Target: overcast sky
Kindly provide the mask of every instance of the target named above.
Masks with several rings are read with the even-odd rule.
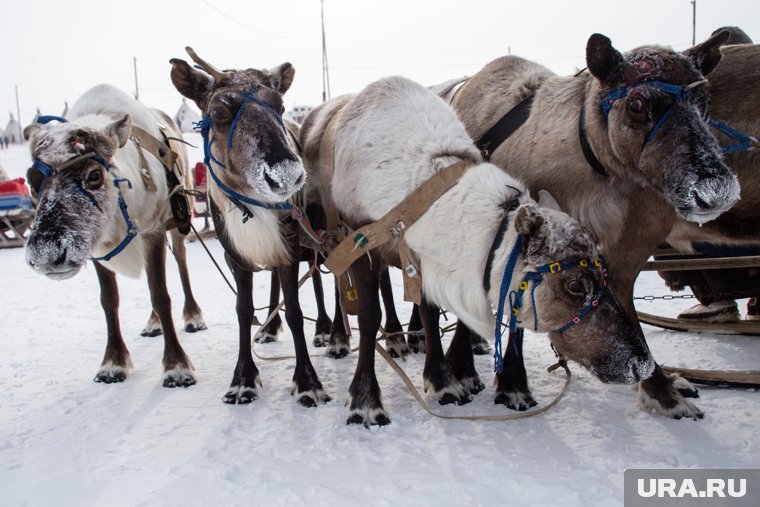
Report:
[[[140,101],[174,115],[182,100],[169,80],[170,57],[188,58],[183,48],[190,44],[200,56],[219,68],[272,67],[289,60],[296,68],[295,82],[285,97],[288,109],[296,104],[318,104],[322,98],[320,0],[136,0],[115,2],[106,0],[0,0],[0,34],[4,39],[4,63],[0,81],[0,129],[8,122],[8,112],[16,113],[15,88],[17,84],[23,125],[29,124],[38,106],[44,114],[60,114],[67,99],[71,105],[89,87],[105,81],[133,94],[135,90],[134,57],[136,61]],[[401,74],[428,85],[475,72],[492,59],[510,52],[536,61],[563,75],[583,67],[586,40],[594,31],[607,35],[621,52],[645,44],[659,43],[681,50],[692,45],[692,2],[688,0],[446,0],[426,1],[404,0],[324,0],[325,24],[332,96],[356,91],[382,76]],[[760,0],[696,0],[696,41],[704,40],[718,26],[737,25],[760,42]]]

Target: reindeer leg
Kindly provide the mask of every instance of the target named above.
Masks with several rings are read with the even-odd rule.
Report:
[[[201,309],[194,297],[191,286],[187,262],[187,257],[185,241],[185,237],[175,228],[170,233],[172,240],[172,252],[177,264],[184,295],[183,320],[185,324],[184,330],[191,333],[206,330],[207,326],[203,318]]]
[[[326,355],[335,359],[343,358],[351,352],[350,339],[346,329],[340,304],[340,297],[337,279],[335,280],[335,312],[330,333],[329,343],[327,348]]]
[[[494,353],[489,342],[483,337],[475,333],[470,333],[469,337],[472,350],[474,354],[479,355],[485,355]]]
[[[118,310],[119,304],[119,296],[115,273],[95,262],[95,267],[101,290],[100,301],[105,314],[107,327],[107,345],[101,366],[94,379],[95,382],[111,383],[124,381],[133,367],[128,349],[125,344],[120,330]]]
[[[474,395],[483,390],[485,386],[479,377],[474,364],[473,350],[470,344],[470,335],[475,334],[460,321],[457,324],[455,333],[445,357],[451,371],[469,393]]]
[[[418,305],[414,304],[407,330],[408,334],[407,340],[411,351],[415,353],[425,353],[424,340],[420,338],[424,337],[424,333]]]
[[[332,322],[326,310],[324,296],[324,290],[321,275],[318,269],[313,269],[312,282],[318,313],[315,325],[315,335],[313,341],[313,345],[317,347],[325,346],[329,341],[332,326]]]
[[[420,308],[420,315],[425,332],[426,355],[423,373],[424,387],[426,392],[432,390],[433,395],[441,405],[456,403],[462,405],[472,400],[467,389],[454,377],[445,359],[439,333],[440,309],[427,301],[424,296]]]
[[[694,404],[685,398],[690,397],[698,397],[698,391],[686,380],[676,375],[665,373],[657,363],[652,375],[639,383],[639,390],[637,398],[637,405],[641,410],[652,411],[665,416],[680,419],[685,417],[697,420],[704,417],[703,412]],[[623,278],[612,278],[611,286],[633,320],[636,325],[640,326],[633,302],[633,288],[636,276]]]
[[[390,276],[388,266],[380,274],[380,290],[383,300],[386,320],[384,328],[386,335],[386,349],[392,357],[396,358],[408,355],[410,351],[403,333],[403,329],[396,313]]]
[[[325,403],[331,400],[330,396],[326,394],[316,372],[313,367],[309,356],[304,333],[303,314],[299,303],[298,290],[298,260],[289,265],[282,266],[278,269],[285,302],[285,317],[293,337],[296,356],[296,363],[291,394],[296,396],[299,403],[306,407],[315,407],[320,402]]]
[[[347,424],[362,424],[366,427],[373,425],[389,425],[390,420],[382,405],[381,391],[376,376],[374,362],[376,337],[381,321],[381,313],[378,293],[380,276],[378,259],[374,258],[372,263],[367,256],[363,256],[353,264],[352,270],[356,280],[359,294],[359,305],[358,320],[360,332],[359,357],[354,377],[349,388],[350,404],[350,410]]]
[[[277,341],[279,333],[282,328],[282,320],[278,312],[266,326],[258,334],[255,341],[258,343],[268,343]],[[273,269],[271,273],[270,295],[269,312],[268,316],[275,312],[279,304],[280,286],[280,279],[277,269]]]
[[[160,336],[163,332],[161,327],[160,320],[157,314],[153,308],[146,324],[143,329],[140,333],[140,336],[147,337],[153,337]]]
[[[513,410],[522,411],[537,405],[529,388],[522,350],[524,331],[521,327],[516,332],[509,335],[509,343],[505,352],[502,372],[497,375],[497,381],[496,396],[494,400],[494,404],[502,404]]]
[[[239,327],[239,347],[238,358],[230,386],[223,398],[224,402],[230,404],[245,404],[250,403],[258,398],[258,391],[262,384],[259,371],[254,362],[251,350],[251,330],[254,314],[253,298],[252,294],[253,288],[253,273],[244,269],[231,260],[229,256],[225,253],[225,259],[232,271],[236,284],[237,295],[236,302],[236,310]]]
[[[193,371],[193,366],[180,344],[175,330],[171,312],[171,302],[166,283],[165,261],[166,255],[165,238],[164,234],[145,235],[146,270],[152,305],[159,317],[164,336],[164,351],[163,362],[165,374],[163,383],[164,387],[190,386],[196,383]]]

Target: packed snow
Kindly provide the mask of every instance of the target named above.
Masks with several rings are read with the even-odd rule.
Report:
[[[673,420],[637,410],[632,386],[603,384],[572,363],[573,379],[565,396],[556,406],[538,416],[511,422],[443,420],[430,416],[418,406],[399,377],[378,356],[376,369],[392,424],[383,428],[346,425],[348,388],[356,363],[356,352],[339,361],[325,357],[324,350],[309,346],[315,368],[333,401],[317,408],[303,408],[289,396],[295,360],[256,359],[264,384],[259,399],[248,405],[222,404],[237,356],[235,298],[199,242],[188,244],[188,259],[194,289],[209,329],[193,335],[180,330],[180,340],[196,367],[198,383],[190,388],[162,388],[162,339],[138,336],[151,312],[146,279],[120,278],[121,326],[136,369],[124,383],[106,385],[92,382],[104,353],[106,332],[95,271],[90,265],[70,281],[57,282],[44,278],[25,265],[23,248],[0,250],[0,344],[0,506],[160,506],[165,505],[292,506],[415,505],[614,506],[623,504],[623,471],[628,468],[760,468],[760,394],[756,390],[702,387],[697,404],[706,414],[702,421]],[[655,357],[661,364],[704,369],[755,370],[760,362],[760,340],[756,337],[704,332],[678,332],[643,326]],[[545,370],[555,359],[546,336],[525,331],[525,356],[530,384],[540,406],[550,401],[562,387],[564,374]],[[506,407],[493,405],[492,357],[476,356],[478,371],[488,387],[465,406],[433,406],[438,412],[451,415],[505,414]],[[26,147],[16,146],[0,152],[0,162],[12,177],[23,176],[30,162]],[[692,299],[637,301],[640,310],[672,317],[696,302]],[[182,291],[172,257],[167,268],[176,326],[181,330]],[[636,285],[637,296],[670,294],[656,273],[643,273]],[[255,352],[265,357],[293,354],[291,334],[285,328],[278,343],[255,346]],[[399,363],[421,391],[424,355],[414,355]],[[256,305],[267,306],[269,273],[254,275]],[[310,282],[300,289],[305,316],[317,315]],[[401,280],[393,274],[401,322],[407,322],[410,306],[401,302]],[[222,247],[214,240],[206,240],[212,255],[223,265]],[[200,149],[190,149],[192,164],[201,159]],[[332,294],[332,282],[324,276],[327,294]],[[313,322],[306,322],[307,337],[313,335]],[[192,133],[187,138],[197,146],[201,139]],[[266,317],[264,309],[256,311],[260,321]]]

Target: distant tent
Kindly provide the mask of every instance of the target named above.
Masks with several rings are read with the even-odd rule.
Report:
[[[201,121],[201,117],[194,109],[189,106],[183,97],[182,103],[174,118],[175,122],[182,132],[192,132],[194,129],[193,123]]]
[[[3,131],[3,137],[7,137],[9,143],[14,144],[21,144],[24,142],[22,133],[22,129],[20,124],[14,117],[12,113],[10,115],[10,119],[6,127]]]

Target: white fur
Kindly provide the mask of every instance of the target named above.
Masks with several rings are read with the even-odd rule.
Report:
[[[101,365],[101,366],[97,373],[96,378],[104,376],[107,377],[114,378],[122,374],[123,374],[125,378],[132,372],[134,367],[130,356],[126,356],[126,365],[122,366],[114,365],[113,361],[109,361]]]
[[[159,161],[150,155],[146,156],[150,174],[157,188],[156,192],[148,192],[140,175],[140,158],[135,144],[130,141],[124,147],[117,150],[111,162],[112,168],[107,172],[104,184],[109,193],[109,202],[105,207],[110,217],[99,236],[92,245],[88,255],[98,257],[105,255],[118,245],[127,235],[127,226],[117,203],[118,193],[112,181],[117,178],[127,178],[132,184],[131,190],[125,182],[119,187],[127,205],[130,218],[141,232],[157,226],[156,231],[163,232],[163,222],[172,215],[168,206],[161,211],[162,206],[168,197],[165,170]],[[83,94],[71,110],[68,123],[49,127],[47,133],[34,152],[43,154],[45,162],[49,164],[60,164],[72,156],[64,151],[68,134],[79,126],[102,129],[127,113],[132,116],[132,124],[145,130],[158,139],[162,138],[157,124],[164,119],[156,112],[144,106],[111,85],[98,85]],[[132,277],[139,277],[143,269],[145,257],[143,239],[138,234],[121,253],[103,264],[115,272]]]
[[[471,140],[451,109],[441,106],[441,100],[417,84],[402,78],[389,78],[374,86],[387,86],[393,98],[371,108],[361,108],[361,128],[352,125],[352,111],[343,111],[341,130],[335,145],[335,174],[332,187],[335,203],[343,215],[364,222],[376,221],[388,212],[413,190],[441,169],[457,161],[457,157],[440,155],[460,154],[476,161],[479,157]],[[457,185],[446,193],[413,225],[407,229],[405,237],[410,247],[419,258],[423,279],[423,291],[429,300],[453,312],[480,336],[493,336],[495,323],[492,308],[498,300],[498,281],[487,296],[483,289],[482,279],[489,249],[504,212],[500,205],[516,198],[519,191],[528,199],[523,185],[496,166],[482,162],[468,170]],[[499,281],[517,231],[511,228],[496,256],[493,274]],[[513,286],[520,282],[516,275]]]
[[[279,220],[283,212],[254,207],[250,207],[254,216],[243,223],[243,212],[228,199],[224,195],[217,185],[212,182],[210,187],[214,201],[220,206],[225,220],[225,233],[235,247],[238,253],[253,265],[260,265],[264,267],[275,267],[290,260],[290,254],[280,231]]]

